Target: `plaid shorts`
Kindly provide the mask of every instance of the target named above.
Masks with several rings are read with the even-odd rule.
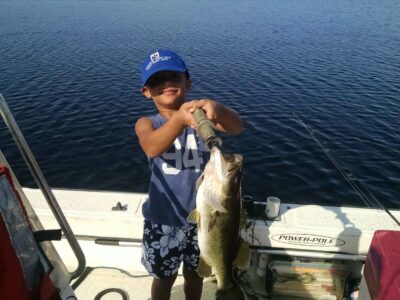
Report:
[[[155,224],[150,221],[144,220],[144,228],[142,248],[142,256],[141,261],[144,266],[151,276],[158,278],[164,278],[175,275],[178,271],[181,263],[183,261],[184,266],[190,270],[197,270],[199,261],[199,251],[197,235],[197,226],[193,224],[182,226],[174,226]]]

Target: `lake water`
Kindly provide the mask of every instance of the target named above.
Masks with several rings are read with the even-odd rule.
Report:
[[[210,97],[237,110],[245,120],[246,128],[241,136],[223,137],[225,150],[242,153],[245,157],[243,192],[261,201],[272,194],[287,202],[361,206],[365,205],[293,114],[298,113],[306,124],[315,130],[315,135],[342,165],[356,173],[381,202],[390,208],[400,206],[400,1],[287,0],[239,1],[38,1],[0,1],[0,88],[51,186],[56,187],[146,192],[149,176],[147,160],[139,146],[133,128],[135,121],[141,116],[155,113],[154,105],[140,94],[139,64],[148,52],[159,47],[175,49],[186,60],[194,86],[188,99]],[[34,185],[4,125],[0,121],[0,146],[24,185]]]

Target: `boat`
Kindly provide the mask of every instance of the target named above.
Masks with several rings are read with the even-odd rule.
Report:
[[[400,234],[399,230],[400,210],[390,210],[379,208],[361,208],[334,206],[306,205],[272,201],[276,213],[272,215],[269,201],[257,202],[250,196],[242,196],[242,204],[247,213],[246,223],[239,234],[252,248],[251,266],[244,270],[237,270],[234,275],[247,299],[308,299],[329,300],[356,299],[367,300],[371,299],[394,300],[400,292],[400,254],[393,250],[400,247]],[[48,274],[57,289],[60,299],[150,299],[151,279],[140,262],[143,220],[141,207],[148,194],[54,188],[49,187],[37,163],[4,100],[0,94],[1,114],[30,170],[39,188],[21,187],[13,174],[11,184],[20,196],[33,232],[39,231],[50,232],[61,229],[62,235],[60,240],[39,242],[43,250],[42,256],[48,259],[54,270]],[[212,276],[204,281],[202,299],[215,299],[216,279]],[[172,290],[171,299],[184,299],[183,288],[183,278],[180,274]],[[12,169],[0,150],[0,163],[12,173]],[[385,260],[377,260],[377,253],[385,256]]]

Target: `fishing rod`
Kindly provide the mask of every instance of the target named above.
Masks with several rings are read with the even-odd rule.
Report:
[[[311,137],[318,145],[330,161],[345,179],[356,193],[358,194],[361,199],[367,207],[377,207],[383,210],[394,220],[396,224],[400,226],[400,223],[393,215],[373,194],[365,184],[357,177],[355,173],[344,167],[339,163],[333,155],[330,149],[326,148],[316,136],[310,126],[305,123],[296,112],[293,112],[299,123],[304,127]]]

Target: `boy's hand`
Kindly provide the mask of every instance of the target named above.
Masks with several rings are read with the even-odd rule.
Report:
[[[195,108],[200,108],[204,110],[207,117],[207,118],[215,123],[217,123],[218,118],[220,114],[222,107],[222,105],[221,105],[215,101],[210,99],[201,99],[199,100],[194,102]]]
[[[175,114],[174,117],[176,117],[181,124],[186,127],[191,126],[189,127],[196,128],[197,126],[196,122],[193,116],[193,113],[196,108],[196,103],[199,101],[194,100],[189,102],[185,102]]]
[[[216,125],[216,129],[228,133],[234,134],[238,134],[242,132],[243,128],[243,123],[240,117],[237,112],[213,100],[209,99],[201,99],[194,102],[194,109],[199,108],[203,109],[208,119],[212,121]]]

